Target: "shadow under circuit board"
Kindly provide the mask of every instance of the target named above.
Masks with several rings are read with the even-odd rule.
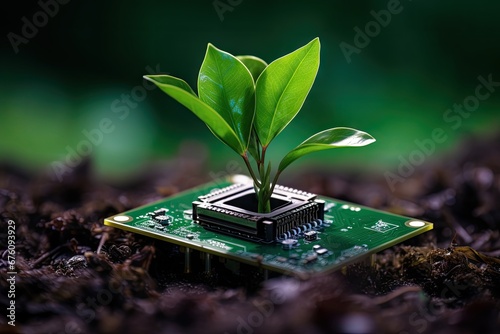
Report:
[[[192,202],[208,194],[216,194],[222,189],[243,183],[248,183],[248,178],[237,175],[218,180],[147,205],[106,218],[103,224],[173,243],[191,249],[282,273],[293,274],[309,274],[340,269],[347,265],[364,259],[375,253],[434,228],[432,223],[377,210],[347,202],[318,195],[316,199],[324,203],[324,219],[308,225],[302,230],[298,227],[298,233],[277,237],[274,241],[265,243],[247,240],[213,230],[209,230],[200,225],[199,221],[193,220]]]

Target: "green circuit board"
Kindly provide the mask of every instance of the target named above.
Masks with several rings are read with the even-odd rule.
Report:
[[[368,258],[373,254],[434,228],[432,223],[377,210],[351,203],[318,195],[318,199],[325,201],[324,223],[313,228],[314,240],[308,240],[301,234],[287,240],[279,240],[269,243],[261,243],[243,239],[206,229],[193,219],[192,202],[197,200],[201,196],[212,193],[246,179],[239,176],[232,176],[208,183],[154,203],[106,218],[104,224],[179,245],[189,250],[195,250],[225,259],[229,259],[282,273],[293,274],[310,274],[340,269],[349,264]],[[157,219],[152,219],[152,213],[162,211],[162,216],[169,224],[160,224]]]

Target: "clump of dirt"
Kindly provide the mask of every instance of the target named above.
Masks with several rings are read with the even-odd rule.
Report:
[[[177,246],[102,225],[103,218],[164,197],[207,181],[204,155],[188,147],[174,160],[152,167],[147,175],[126,184],[111,186],[93,179],[89,162],[79,166],[61,182],[51,180],[50,175],[34,175],[4,164],[0,168],[0,214],[1,282],[0,305],[4,311],[9,305],[9,263],[7,242],[8,224],[15,223],[16,239],[15,328],[7,324],[8,318],[2,317],[0,330],[15,333],[130,333],[154,331],[158,333],[402,333],[497,333],[500,322],[500,135],[486,140],[470,139],[455,153],[427,163],[391,191],[384,178],[357,174],[335,174],[319,170],[309,170],[292,179],[282,181],[293,187],[431,221],[436,229],[376,255],[373,266],[358,264],[348,267],[345,272],[320,275],[304,280],[292,277],[276,277],[266,281],[258,270],[243,266],[238,274],[217,263],[209,274],[202,271],[184,272],[182,251]]]

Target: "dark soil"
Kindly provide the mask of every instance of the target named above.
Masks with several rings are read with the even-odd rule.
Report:
[[[338,174],[317,170],[304,172],[281,182],[297,188],[431,221],[436,229],[377,255],[374,267],[361,264],[351,266],[343,273],[337,272],[301,280],[291,277],[276,277],[264,282],[259,270],[244,267],[237,275],[219,264],[208,274],[199,269],[185,275],[182,252],[175,246],[104,226],[103,218],[208,181],[206,163],[192,146],[183,150],[175,160],[150,168],[147,175],[126,185],[110,186],[91,177],[89,163],[81,165],[61,182],[52,181],[48,175],[34,175],[6,165],[0,166],[1,255],[0,307],[7,316],[9,301],[7,235],[9,219],[16,223],[16,242],[15,327],[9,326],[4,315],[0,316],[0,331],[18,333],[289,333],[500,333],[500,135],[486,140],[471,138],[455,153],[427,162],[392,192],[381,175],[376,179],[357,174]]]

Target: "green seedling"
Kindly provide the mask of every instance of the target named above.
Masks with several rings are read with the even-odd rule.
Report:
[[[318,37],[304,46],[268,64],[260,58],[253,56],[234,56],[209,44],[198,77],[198,96],[184,80],[168,75],[147,75],[143,77],[156,84],[160,89],[190,110],[205,123],[215,136],[241,156],[253,180],[258,203],[258,213],[271,212],[270,199],[279,177],[288,166],[297,159],[309,153],[333,148],[366,146],[376,140],[366,132],[350,128],[342,127],[331,128],[315,134],[286,154],[279,164],[273,178],[271,164],[266,159],[266,152],[271,142],[292,120],[300,110],[314,82],[320,64],[320,42]]]

